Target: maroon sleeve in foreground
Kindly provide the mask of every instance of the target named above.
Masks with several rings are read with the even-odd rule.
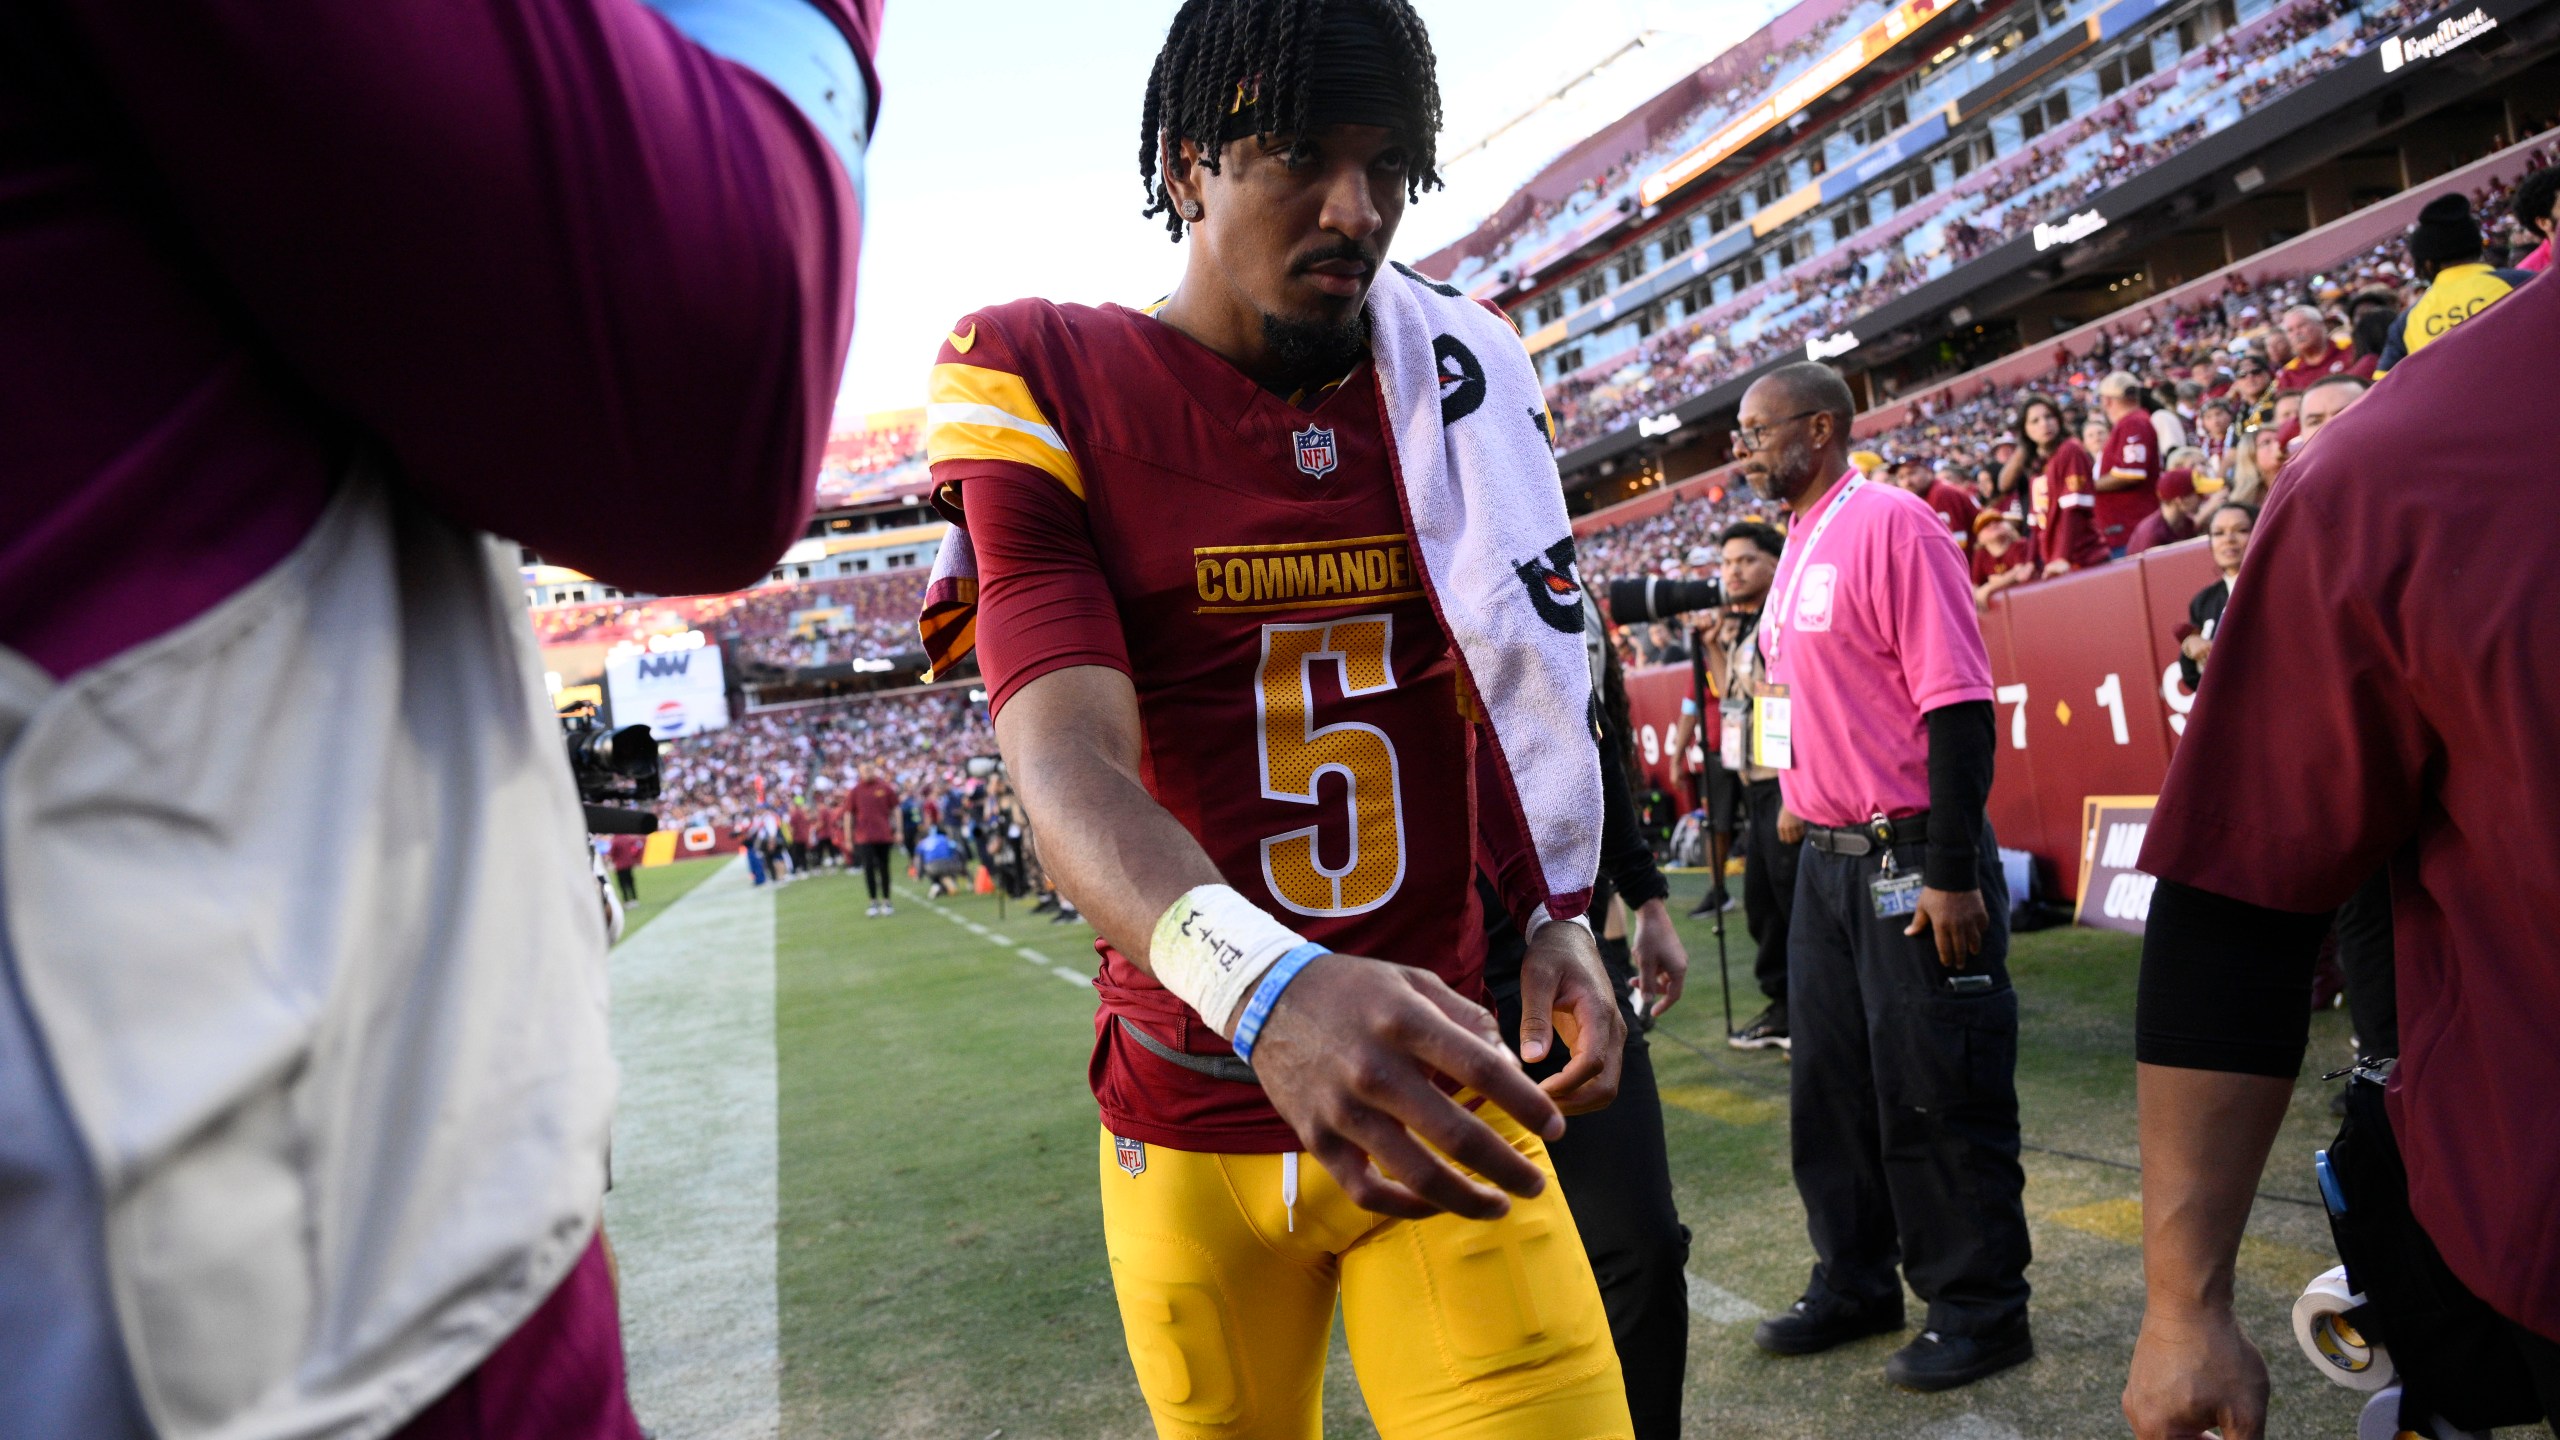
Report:
[[[976,646],[993,716],[1023,685],[1053,671],[1086,664],[1130,672],[1118,608],[1087,525],[1083,504],[1052,477],[1031,467],[999,461],[977,460],[935,466],[936,481],[957,484],[978,569]]]
[[[2290,483],[2259,526],[2215,639],[2210,661],[2146,837],[2140,864],[2146,873],[2255,905],[2292,912],[2326,911],[2341,903],[2399,847],[2416,825],[2423,778],[2440,757],[2414,697],[2425,677],[2403,673],[2391,627],[2375,598],[2397,593],[2376,547],[2327,513],[2335,499]],[[2343,450],[2321,461],[2343,464]]]
[[[804,526],[852,321],[859,211],[840,163],[794,105],[759,78],[698,48],[634,0],[448,0],[426,7],[295,0],[61,0],[149,167],[253,322],[303,382],[386,442],[410,482],[455,520],[522,541],[548,558],[631,588],[676,594],[730,588],[754,580]],[[877,9],[859,4],[829,9],[867,63]]]

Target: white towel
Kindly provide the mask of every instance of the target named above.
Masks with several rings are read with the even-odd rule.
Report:
[[[1541,389],[1521,342],[1506,320],[1464,294],[1395,264],[1372,285],[1368,300],[1372,352],[1408,524],[1427,593],[1486,712],[1509,802],[1536,850],[1551,918],[1568,919],[1587,911],[1597,870],[1602,809],[1597,751],[1590,728],[1591,684],[1583,638],[1583,597]]]
[[[1453,288],[1435,283],[1398,264],[1379,275],[1368,296],[1372,355],[1405,517],[1426,591],[1490,725],[1507,804],[1537,853],[1548,917],[1567,920],[1587,911],[1597,872],[1602,810],[1598,757],[1590,726],[1592,686],[1583,639],[1583,597],[1541,389],[1520,339],[1504,318]],[[933,568],[918,628],[935,674],[950,670],[974,645],[977,568],[964,532],[954,525]]]

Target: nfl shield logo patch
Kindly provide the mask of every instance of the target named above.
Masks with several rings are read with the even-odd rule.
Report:
[[[1145,1170],[1147,1161],[1144,1141],[1114,1136],[1117,1163],[1129,1175],[1134,1178]]]
[[[1332,429],[1312,426],[1292,433],[1297,467],[1311,477],[1321,478],[1338,466],[1335,433]]]

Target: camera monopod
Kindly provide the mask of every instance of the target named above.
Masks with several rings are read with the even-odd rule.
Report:
[[[1730,1036],[1734,1033],[1729,967],[1727,954],[1725,909],[1718,905],[1713,915],[1713,928],[1718,951],[1726,1033]]]

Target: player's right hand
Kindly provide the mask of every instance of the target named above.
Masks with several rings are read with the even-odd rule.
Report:
[[[1563,1134],[1563,1114],[1503,1047],[1494,1017],[1425,970],[1337,952],[1310,962],[1279,997],[1253,1046],[1253,1067],[1274,1107],[1355,1203],[1378,1214],[1417,1219],[1445,1211],[1476,1219],[1496,1219],[1510,1208],[1504,1192],[1528,1198],[1542,1192],[1546,1178],[1534,1163],[1432,1082],[1435,1071],[1482,1096],[1549,1141]],[[1457,1165],[1492,1183],[1470,1179]]]
[[[2225,1440],[2261,1440],[2271,1385],[2262,1355],[2241,1331],[2228,1307],[2180,1317],[2163,1314],[2156,1305],[2145,1312],[2120,1406],[2138,1440],[2192,1440],[2214,1430]]]

